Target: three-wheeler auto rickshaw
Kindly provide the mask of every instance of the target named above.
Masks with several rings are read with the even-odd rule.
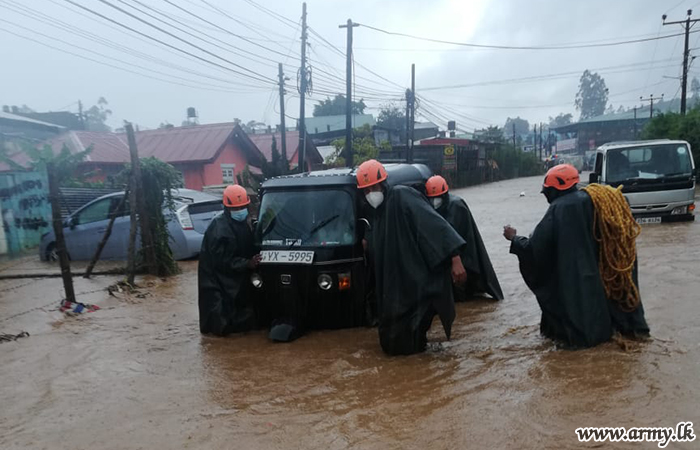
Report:
[[[258,316],[264,326],[270,325],[270,338],[276,341],[292,341],[308,329],[328,329],[354,327],[371,324],[372,319],[371,304],[372,279],[362,243],[365,231],[371,226],[371,210],[357,186],[354,169],[342,168],[278,177],[266,180],[261,187],[261,203],[254,234],[262,257],[261,265],[251,276]],[[425,183],[432,174],[429,168],[422,164],[387,164],[388,183],[392,185],[403,184],[423,190]]]

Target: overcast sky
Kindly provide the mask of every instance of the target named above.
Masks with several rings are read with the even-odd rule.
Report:
[[[164,121],[180,126],[190,105],[196,108],[201,123],[225,122],[237,118],[279,124],[279,99],[276,86],[277,62],[284,62],[289,81],[287,103],[288,127],[299,115],[296,81],[299,64],[301,2],[287,0],[69,0],[144,34],[134,33],[63,0],[0,0],[0,104],[29,106],[38,111],[66,109],[76,111],[79,98],[88,107],[104,96],[113,112],[108,124],[116,128],[125,119],[152,129]],[[376,116],[378,106],[402,99],[409,84],[411,63],[416,63],[416,92],[421,99],[419,115],[445,127],[444,119],[455,118],[460,129],[471,130],[490,124],[502,126],[507,117],[521,116],[534,124],[564,111],[578,116],[573,104],[581,71],[593,69],[605,77],[613,107],[640,105],[639,96],[664,95],[666,99],[679,96],[683,41],[682,36],[618,46],[551,50],[480,49],[435,43],[384,34],[362,26],[354,29],[356,98],[364,98]],[[312,68],[314,89],[306,104],[309,117],[316,102],[332,92],[344,93],[346,31],[337,27],[348,19],[381,29],[440,40],[490,45],[539,47],[566,44],[613,42],[682,33],[681,25],[662,26],[661,14],[669,14],[669,20],[685,19],[687,8],[696,8],[700,18],[700,1],[656,0],[498,0],[383,0],[308,0],[307,4],[309,33],[309,64]],[[108,2],[180,38],[172,37],[111,7]],[[699,47],[699,33],[690,35],[690,49]],[[567,74],[527,81],[521,78]],[[151,41],[144,35],[158,39],[172,47]],[[340,50],[332,50],[319,36]],[[168,27],[159,18],[181,29]]]

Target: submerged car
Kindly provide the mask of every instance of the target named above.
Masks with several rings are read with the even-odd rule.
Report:
[[[100,256],[102,260],[126,260],[131,222],[128,202],[122,202],[125,192],[118,192],[103,196],[88,203],[64,219],[63,228],[68,254],[71,260],[91,260],[107,228],[113,212],[119,208],[110,236]],[[170,247],[176,260],[181,260],[195,257],[199,254],[203,235],[212,219],[224,209],[220,198],[198,191],[186,189],[173,190],[174,209],[164,208],[170,240]],[[52,230],[42,236],[40,247],[40,256],[43,261],[57,260],[55,234]]]
[[[272,324],[270,336],[273,340],[291,341],[307,328],[340,328],[358,326],[371,322],[370,292],[372,288],[371,275],[362,242],[365,230],[370,221],[363,194],[357,189],[354,169],[332,169],[270,179],[262,184],[259,216],[255,231],[256,240],[263,258],[258,270],[251,276],[262,325]],[[403,184],[423,190],[425,183],[432,174],[427,166],[420,164],[387,164],[388,183],[392,185]]]

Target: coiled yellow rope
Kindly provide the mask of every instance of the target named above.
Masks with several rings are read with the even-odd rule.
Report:
[[[616,301],[622,310],[629,312],[635,310],[639,305],[640,301],[638,289],[633,280],[632,273],[636,258],[636,249],[635,240],[641,231],[641,226],[637,224],[621,191],[622,185],[616,189],[598,184],[591,184],[584,188],[593,201],[594,209],[593,234],[599,245],[599,267],[600,273],[607,298]]]

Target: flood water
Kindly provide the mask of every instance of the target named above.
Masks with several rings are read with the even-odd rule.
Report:
[[[76,292],[92,292],[79,299],[104,306],[103,310],[68,319],[46,307],[3,322],[3,318],[61,299],[60,279],[0,281],[0,334],[28,330],[32,336],[0,345],[0,449],[212,449],[324,449],[599,448],[657,448],[653,443],[579,443],[573,430],[585,426],[628,427],[674,426],[683,420],[700,424],[700,372],[700,222],[645,226],[638,242],[641,294],[653,338],[649,343],[623,346],[614,342],[583,351],[562,351],[538,335],[539,309],[534,298],[521,279],[515,257],[508,254],[508,243],[501,235],[505,223],[528,235],[548,207],[539,193],[540,177],[502,182],[455,191],[467,200],[477,221],[507,299],[499,303],[483,299],[458,305],[452,341],[446,342],[437,321],[431,332],[428,352],[410,357],[388,357],[380,351],[376,328],[313,332],[291,344],[271,344],[263,331],[219,339],[199,336],[196,301],[196,261],[182,264],[184,274],[168,281],[142,280],[152,294],[143,298],[112,297],[99,290],[114,280],[108,277],[79,281]],[[671,443],[668,448],[698,448],[696,443]]]

